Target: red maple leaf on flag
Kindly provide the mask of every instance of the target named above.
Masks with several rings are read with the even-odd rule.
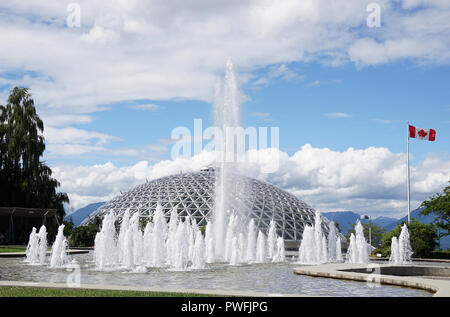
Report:
[[[429,133],[426,132],[422,129],[417,133],[420,137],[424,137]]]

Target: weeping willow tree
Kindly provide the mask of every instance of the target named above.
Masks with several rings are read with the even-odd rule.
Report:
[[[41,159],[45,149],[45,142],[43,134],[44,128],[43,122],[38,115],[31,95],[28,88],[16,87],[11,91],[6,105],[0,105],[0,189],[0,206],[8,206],[38,208],[48,208],[57,209],[57,214],[62,222],[65,213],[63,204],[69,202],[67,194],[57,191],[60,184],[56,179],[52,178],[52,171]]]

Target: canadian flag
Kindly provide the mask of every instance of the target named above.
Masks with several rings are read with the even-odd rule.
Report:
[[[425,129],[417,128],[413,126],[409,125],[409,137],[412,138],[417,138],[422,140],[435,141],[436,131],[433,129]]]

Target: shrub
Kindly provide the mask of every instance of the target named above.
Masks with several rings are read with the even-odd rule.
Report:
[[[450,260],[450,251],[433,251],[430,258],[437,259],[443,259]]]
[[[96,234],[99,232],[99,228],[98,224],[91,224],[84,226],[80,226],[73,229],[69,240],[70,241],[70,245],[74,247],[86,247],[93,246],[94,244]]]
[[[417,258],[421,258],[430,257],[433,251],[437,245],[436,240],[437,240],[436,227],[432,224],[426,224],[419,221],[413,218],[409,224],[407,224],[408,229],[410,236],[410,241],[413,253],[413,257]],[[399,237],[401,230],[401,228],[405,222],[401,222],[403,223],[398,224],[395,228],[383,236],[382,243],[381,247],[372,253],[381,253],[383,256],[388,257],[391,251],[390,249],[391,245],[392,237]]]

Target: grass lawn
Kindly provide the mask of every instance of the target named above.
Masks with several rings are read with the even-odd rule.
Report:
[[[19,252],[25,252],[26,250],[26,246],[0,246],[0,253],[4,253]]]
[[[179,293],[153,292],[133,291],[100,290],[76,289],[63,289],[28,287],[8,287],[0,287],[0,297],[209,297],[214,295],[201,294]]]

